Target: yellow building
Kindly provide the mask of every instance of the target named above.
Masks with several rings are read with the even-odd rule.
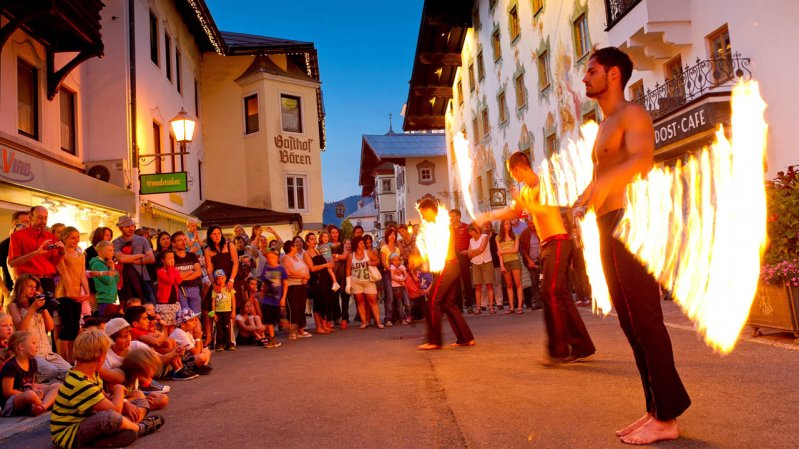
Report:
[[[227,47],[226,56],[209,53],[203,57],[201,101],[208,106],[204,111],[205,183],[204,189],[207,199],[227,204],[299,215],[301,229],[321,229],[324,203],[321,167],[321,153],[325,144],[324,112],[322,102],[317,56],[313,43],[300,42],[235,33],[221,32]],[[286,220],[299,223],[287,215]]]

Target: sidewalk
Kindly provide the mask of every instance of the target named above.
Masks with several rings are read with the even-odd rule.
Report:
[[[3,441],[20,433],[27,432],[41,425],[46,425],[50,419],[50,411],[37,417],[14,417],[0,418],[0,441]]]

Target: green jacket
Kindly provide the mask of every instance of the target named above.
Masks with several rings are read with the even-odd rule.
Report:
[[[112,304],[116,302],[117,296],[117,287],[119,280],[119,275],[117,274],[113,276],[93,276],[91,279],[95,286],[97,302],[104,304]],[[90,262],[90,271],[109,271],[114,269],[113,267],[109,268],[104,260],[99,257],[94,257]]]

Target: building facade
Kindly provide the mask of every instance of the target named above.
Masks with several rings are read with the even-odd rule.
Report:
[[[579,135],[579,127],[588,120],[602,120],[598,106],[585,96],[582,80],[591,50],[614,44],[627,52],[636,66],[628,86],[628,98],[643,105],[651,114],[657,135],[655,159],[667,164],[707,145],[718,125],[730,123],[730,90],[738,80],[759,80],[770,126],[768,157],[770,175],[797,161],[796,152],[788,145],[789,102],[780,101],[780,86],[786,86],[788,73],[781,64],[765,56],[798,34],[786,18],[788,12],[799,12],[799,6],[786,0],[767,10],[752,2],[736,1],[679,2],[594,0],[552,1],[485,0],[448,4],[446,8],[433,1],[425,2],[403,129],[445,129],[447,134],[449,182],[453,192],[461,189],[453,152],[453,136],[460,132],[467,138],[474,169],[470,187],[476,210],[491,209],[491,190],[506,190],[512,181],[503,163],[514,150],[526,152],[535,166]]]
[[[363,227],[365,233],[373,235],[377,229],[378,217],[379,215],[374,201],[370,198],[364,198],[358,202],[358,209],[345,218],[354,226],[359,226]]]

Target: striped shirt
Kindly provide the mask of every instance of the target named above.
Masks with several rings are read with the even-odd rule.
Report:
[[[102,381],[96,372],[90,379],[83,372],[73,369],[68,372],[66,379],[59,389],[52,412],[50,425],[52,442],[56,445],[68,449],[73,449],[79,424],[93,414],[92,408],[105,399],[102,389]]]

